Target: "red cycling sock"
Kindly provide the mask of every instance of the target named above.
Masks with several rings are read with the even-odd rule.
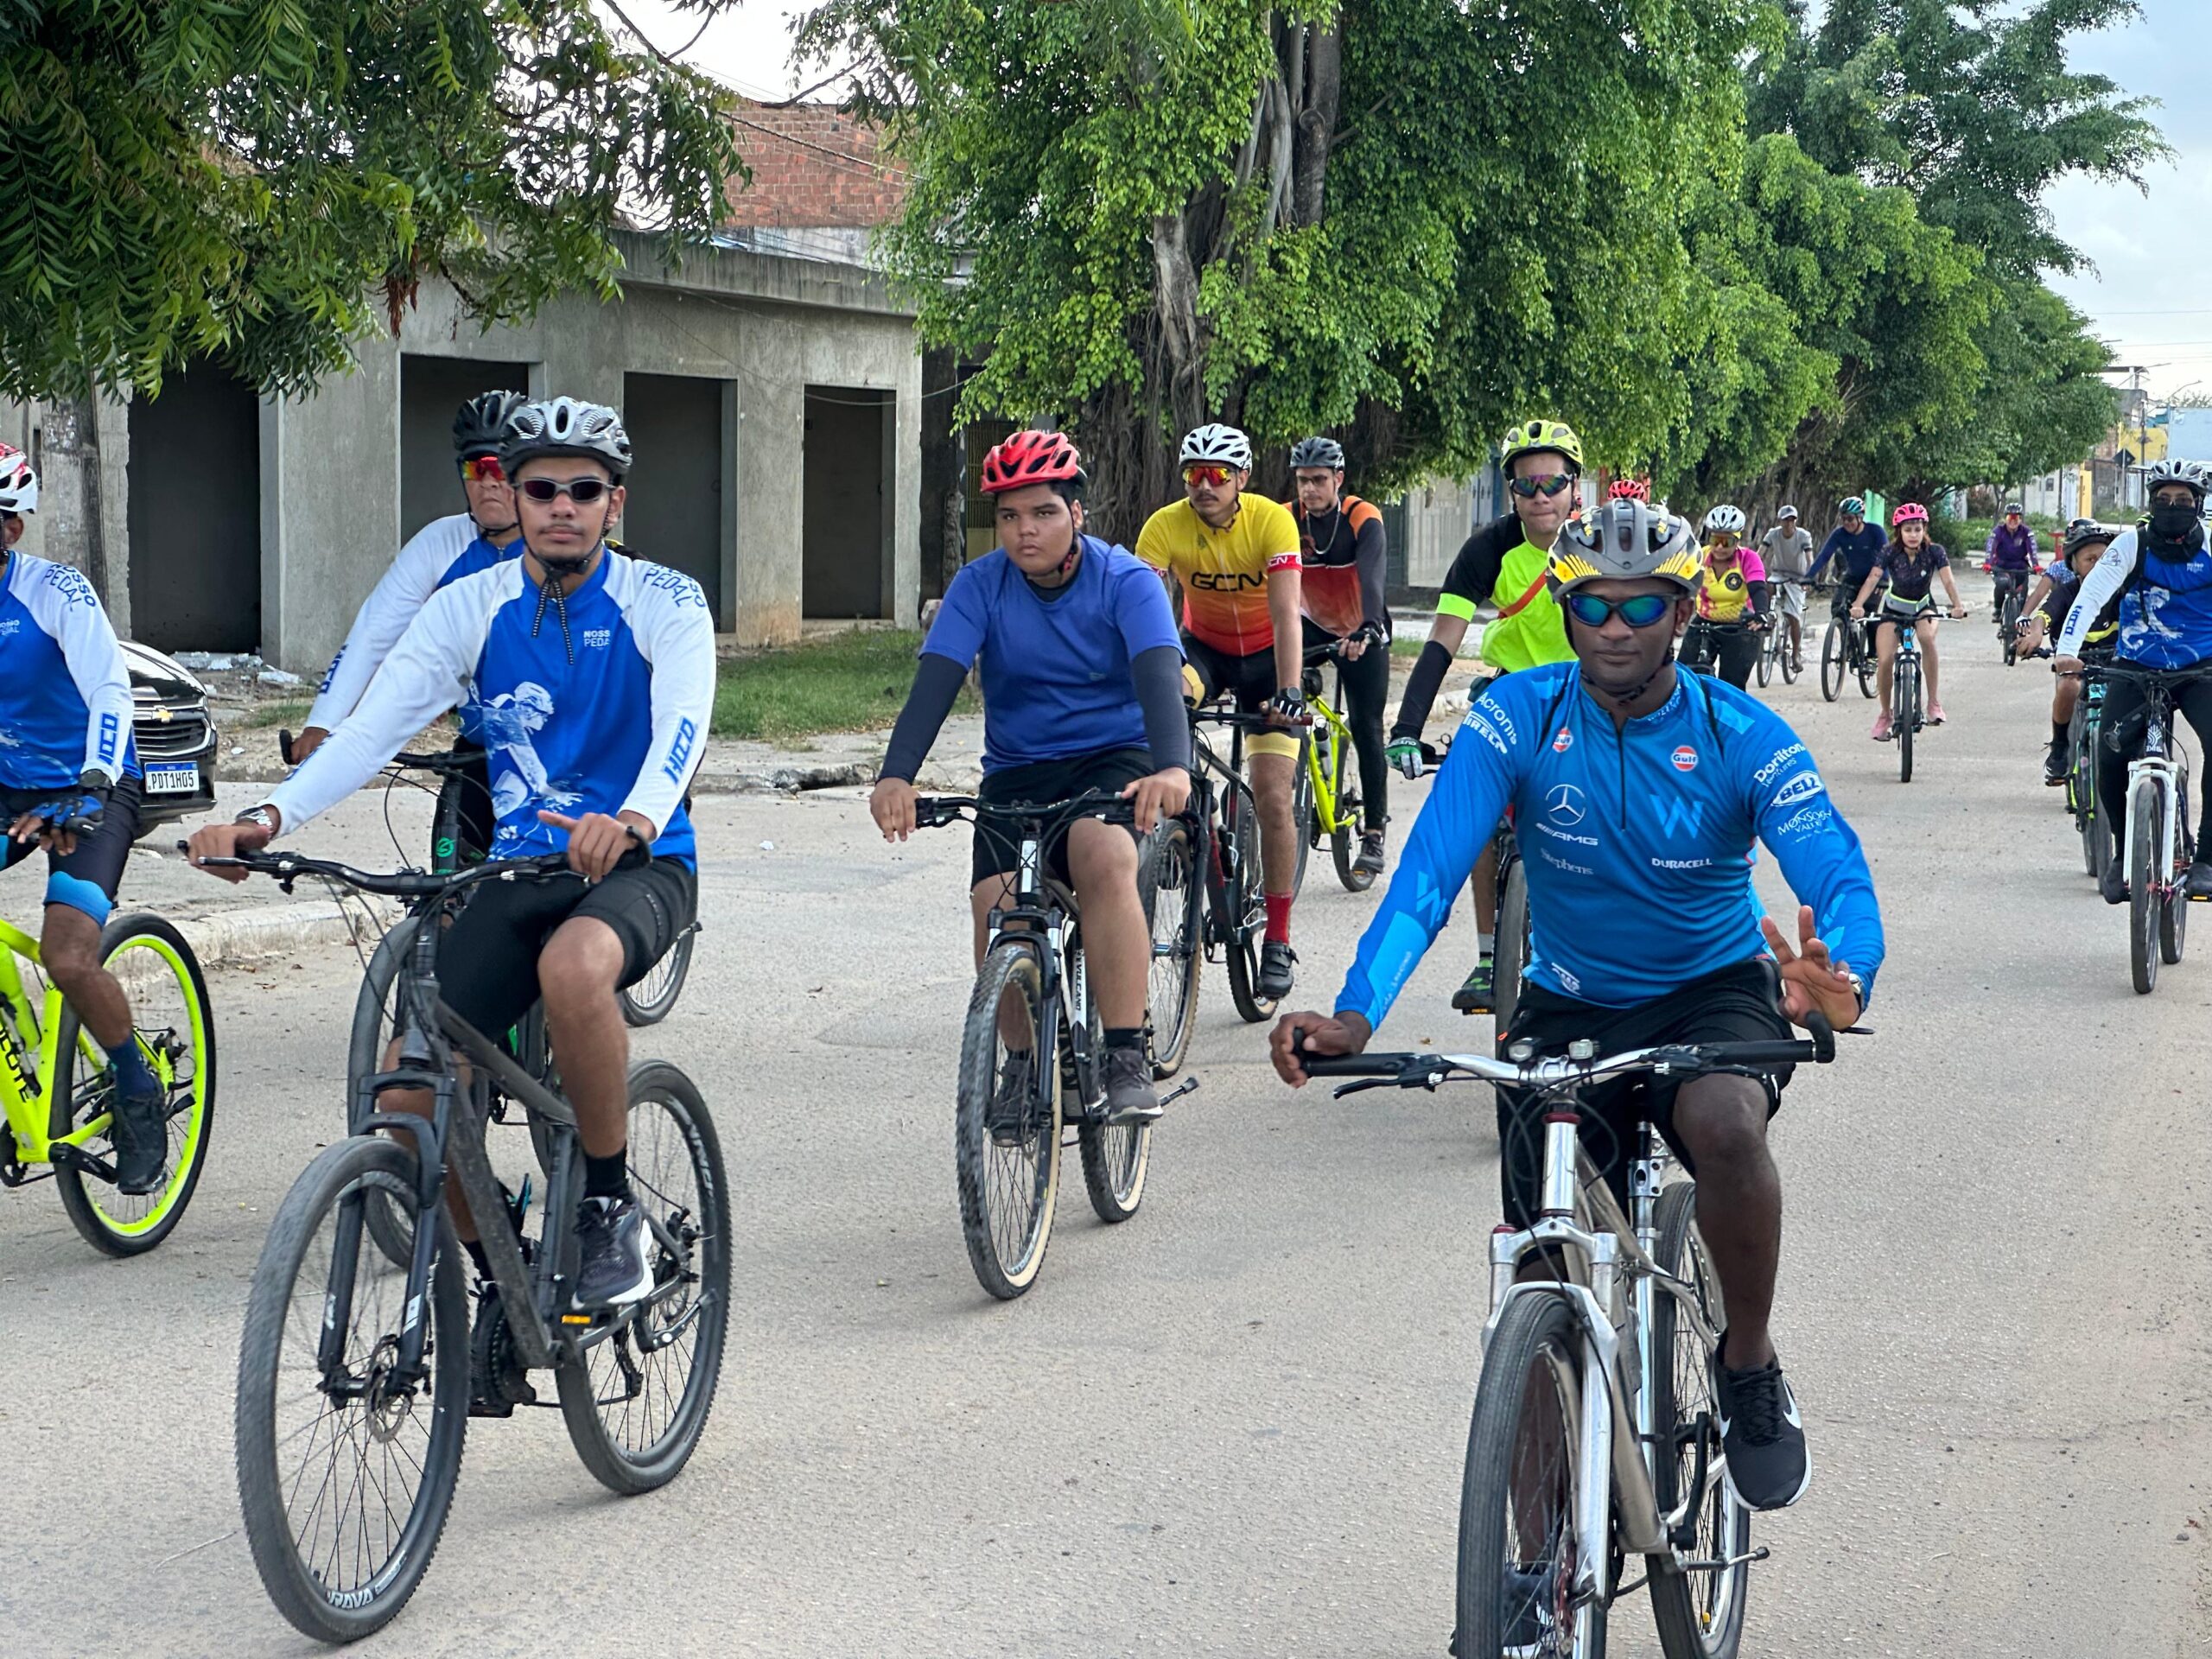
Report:
[[[1289,920],[1294,894],[1267,893],[1264,896],[1267,915],[1265,936],[1267,940],[1286,944],[1289,942]]]

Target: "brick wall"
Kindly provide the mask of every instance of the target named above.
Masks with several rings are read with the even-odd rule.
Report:
[[[904,168],[879,155],[880,134],[830,104],[804,104],[781,108],[741,103],[735,138],[753,175],[749,185],[733,180],[728,188],[729,225],[740,227],[874,227],[896,217],[904,201]]]

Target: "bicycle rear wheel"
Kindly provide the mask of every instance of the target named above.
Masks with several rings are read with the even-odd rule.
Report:
[[[94,1249],[118,1257],[145,1253],[161,1244],[180,1222],[194,1195],[209,1149],[216,1084],[216,1037],[203,974],[188,944],[172,925],[150,914],[135,913],[110,919],[100,939],[102,962],[122,984],[130,1002],[136,1045],[163,1090],[167,1142],[162,1185],[148,1194],[126,1195],[111,1181],[58,1163],[54,1169],[55,1191],[73,1228]],[[66,1003],[55,1033],[55,1067],[48,1097],[48,1135],[57,1138],[111,1111],[114,1088],[108,1054],[81,1029],[75,1010]],[[112,1159],[112,1148],[96,1135],[86,1150]]]
[[[2175,794],[2178,820],[2175,826],[2176,855],[2160,909],[2158,944],[2161,960],[2170,965],[2180,963],[2183,955],[2189,901],[2185,876],[2193,854],[2188,828],[2187,804],[2190,798],[2187,767],[2183,766],[2177,771]]]
[[[732,1224],[729,1194],[718,1136],[700,1092],[687,1075],[669,1062],[652,1061],[633,1065],[628,1077],[628,1163],[630,1183],[649,1227],[648,1257],[655,1287],[635,1311],[589,1337],[555,1366],[559,1400],[572,1443],[589,1472],[612,1491],[626,1496],[652,1491],[671,1481],[692,1455],[704,1428],[716,1392],[728,1323]]]
[[[1525,867],[1517,855],[1503,861],[1499,877],[1492,1000],[1495,1029],[1501,1035],[1508,1030],[1515,1015],[1529,958],[1529,899]]]
[[[1192,1040],[1204,953],[1199,931],[1201,893],[1189,826],[1180,820],[1166,820],[1159,827],[1146,850],[1139,889],[1150,927],[1151,946],[1147,992],[1147,1013],[1154,1077],[1166,1078],[1181,1068]]]
[[[1231,789],[1223,801],[1223,823],[1230,848],[1217,839],[1217,850],[1224,861],[1217,894],[1221,901],[1219,926],[1233,1003],[1243,1019],[1254,1024],[1268,1019],[1275,1010],[1275,1000],[1262,996],[1258,988],[1261,952],[1265,927],[1262,868],[1255,815],[1248,798]]]
[[[1048,1246],[1059,1179],[1062,1116],[1059,1066],[1044,1061],[1053,1017],[1045,1004],[1042,963],[1033,942],[1003,937],[994,944],[978,973],[964,1027],[956,1109],[956,1164],[963,1235],[972,1268],[986,1291],[1004,1300],[1020,1295],[1034,1282]]]
[[[1723,1455],[1713,1389],[1712,1357],[1672,1296],[1661,1290],[1654,1293],[1653,1351],[1653,1421],[1658,1439],[1650,1452],[1655,1491],[1662,1517],[1685,1508],[1674,1537],[1694,1560],[1731,1560],[1749,1552],[1750,1514],[1720,1472]],[[1662,1647],[1668,1659],[1734,1659],[1744,1629],[1750,1562],[1690,1574],[1675,1572],[1669,1556],[1648,1557],[1650,1597]],[[1682,1181],[1662,1191],[1656,1206],[1656,1261],[1662,1269],[1688,1284],[1708,1324],[1719,1326],[1718,1281],[1694,1226],[1695,1186]],[[1692,1487],[1702,1477],[1703,1491]]]
[[[301,1632],[326,1642],[352,1642],[388,1624],[414,1592],[435,1552],[457,1481],[469,1401],[469,1333],[460,1249],[442,1214],[430,1219],[438,1238],[431,1265],[424,1376],[409,1379],[396,1374],[403,1322],[410,1306],[407,1273],[363,1244],[362,1198],[374,1192],[397,1208],[411,1231],[419,1219],[414,1153],[386,1140],[361,1136],[331,1146],[291,1186],[271,1226],[251,1283],[240,1349],[234,1421],[237,1470],[245,1528],[262,1584],[278,1611]]]
[[[687,976],[698,925],[696,922],[681,932],[671,946],[638,982],[617,993],[626,1025],[639,1029],[658,1023],[671,1011],[679,997]]]
[[[1605,1609],[1570,1603],[1578,1561],[1573,1510],[1584,1449],[1573,1426],[1580,1421],[1580,1331],[1570,1306],[1558,1295],[1529,1292],[1513,1300],[1485,1346],[1464,1471],[1457,1565],[1457,1652],[1462,1656],[1599,1654],[1603,1649]]]
[[[2159,874],[2158,861],[2162,836],[2163,795],[2155,779],[2145,776],[2137,780],[2131,796],[2129,852],[2127,861],[2130,917],[2130,968],[2134,990],[2147,995],[2155,988],[2159,959],[2157,935],[2161,906],[2156,887]]]
[[[1876,695],[1876,654],[1872,639],[1862,626],[1853,633],[1852,664],[1863,699],[1872,700]]]
[[[1833,702],[1840,698],[1847,665],[1848,649],[1844,625],[1832,620],[1825,632],[1821,661],[1821,688],[1824,700]]]

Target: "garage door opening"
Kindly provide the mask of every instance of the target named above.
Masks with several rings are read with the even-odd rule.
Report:
[[[892,614],[892,538],[890,461],[894,452],[895,396],[887,391],[810,385],[805,389],[802,613],[804,620],[882,619]]]
[[[466,510],[453,450],[451,429],[460,404],[486,391],[529,391],[529,364],[404,354],[401,362],[401,535],[403,543],[435,519]]]
[[[624,421],[638,460],[618,537],[639,557],[677,569],[699,581],[719,632],[734,629],[734,615],[725,607],[724,552],[731,541],[724,512],[726,470],[729,461],[724,422],[728,382],[698,377],[630,373],[625,376]]]
[[[259,400],[251,386],[214,362],[200,361],[165,378],[157,397],[133,397],[129,409],[128,523],[130,548],[129,577],[133,632],[137,639],[161,651],[255,652],[262,643],[262,569]]]

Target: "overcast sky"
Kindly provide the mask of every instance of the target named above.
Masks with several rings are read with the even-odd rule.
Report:
[[[2177,156],[2146,175],[2147,196],[2131,187],[2068,180],[2052,189],[2048,202],[2060,235],[2088,255],[2094,269],[2052,279],[2054,287],[2091,318],[2096,333],[2111,345],[2117,362],[2145,365],[2145,385],[2161,396],[2201,380],[2200,391],[2212,388],[2212,108],[2202,95],[2190,96],[2190,73],[2202,74],[2205,25],[2212,17],[2208,0],[2143,0],[2143,21],[2074,41],[2076,67],[2104,72],[2124,87],[2161,101],[2153,114]],[[743,91],[764,98],[787,96],[802,84],[789,67],[790,20],[805,8],[783,0],[756,0],[711,22],[689,59]],[[623,0],[625,11],[665,51],[681,48],[700,24],[660,0]]]

